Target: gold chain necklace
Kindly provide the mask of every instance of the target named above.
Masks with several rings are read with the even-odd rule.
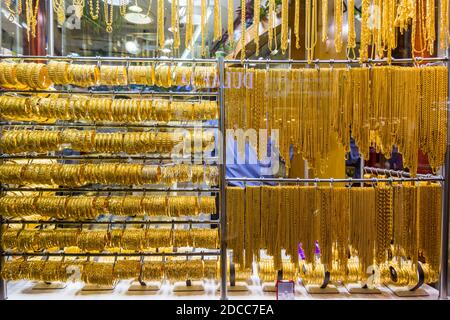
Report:
[[[281,33],[281,50],[283,54],[285,53],[288,47],[288,22],[289,16],[288,12],[289,6],[289,0],[282,0],[282,12]]]
[[[203,58],[206,54],[206,30],[207,26],[206,23],[207,5],[207,1],[205,0],[201,0],[201,55]]]
[[[89,0],[89,5],[91,18],[94,20],[97,20],[99,17],[100,7],[100,3],[99,5],[100,0],[97,0],[96,4],[95,5],[95,10],[94,12],[94,7],[93,0]]]
[[[228,7],[227,5],[228,10],[227,25],[229,41],[230,41],[230,44],[233,48],[234,44],[234,1],[232,0],[228,0]]]
[[[341,52],[343,43],[342,38],[343,15],[343,7],[342,0],[335,0],[334,3],[334,21],[335,35],[334,41],[337,54]]]
[[[111,2],[111,0],[106,0],[104,3],[104,12],[106,27],[106,32],[111,33],[113,30],[112,23],[113,25],[113,6]]]
[[[157,26],[158,32],[158,41],[160,49],[164,48],[165,42],[164,23],[164,0],[158,0],[157,15],[157,20],[158,28]]]
[[[193,18],[194,0],[187,0],[186,17],[186,29],[185,44],[186,48],[190,48],[192,47],[193,29]]]
[[[243,61],[245,59],[246,55],[246,0],[241,0],[241,61]]]
[[[172,12],[171,19],[171,23],[173,38],[173,48],[174,50],[178,50],[180,45],[180,41],[179,22],[179,15],[178,11],[179,7],[179,0],[172,0],[171,10]]]
[[[221,8],[220,1],[218,0],[214,0],[214,34],[213,38],[215,42],[216,41],[220,40],[222,35],[221,22],[222,22],[221,15]]]
[[[255,50],[255,55],[259,56],[259,35],[260,15],[260,0],[254,0],[254,42],[256,47]]]

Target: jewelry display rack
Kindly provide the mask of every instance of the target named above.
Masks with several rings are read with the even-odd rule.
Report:
[[[401,173],[379,170],[375,171],[380,174],[385,174],[390,177],[382,178],[341,179],[327,178],[226,178],[225,172],[226,147],[226,135],[222,134],[217,142],[219,155],[219,188],[199,189],[164,188],[160,189],[144,188],[117,188],[113,187],[97,188],[7,188],[2,185],[2,191],[92,191],[115,192],[125,191],[148,192],[163,192],[178,191],[200,193],[216,193],[219,198],[219,205],[217,209],[219,213],[219,221],[206,220],[202,221],[110,221],[42,221],[38,220],[22,221],[13,221],[0,219],[0,231],[3,224],[141,224],[206,224],[219,224],[220,236],[220,250],[215,252],[163,253],[113,253],[79,254],[54,252],[50,253],[12,253],[1,250],[0,268],[6,256],[102,256],[198,256],[216,255],[220,256],[220,277],[221,299],[227,299],[227,240],[226,186],[228,182],[251,182],[289,184],[309,183],[313,184],[328,183],[347,183],[408,182],[432,181],[444,184],[441,242],[441,257],[439,281],[439,298],[446,299],[448,290],[448,257],[450,198],[450,145],[447,145],[445,165],[442,171],[442,176],[420,175],[413,178],[406,173]],[[54,60],[90,62],[140,62],[193,63],[216,63],[219,77],[219,87],[216,93],[197,93],[206,96],[216,96],[220,109],[218,129],[223,133],[225,129],[225,103],[224,99],[225,79],[225,66],[236,64],[245,66],[282,64],[286,65],[301,64],[310,66],[342,64],[351,67],[362,63],[358,60],[315,60],[311,61],[303,60],[226,60],[222,58],[214,59],[181,59],[97,57],[19,56],[0,56],[0,60],[6,59],[42,61]],[[170,96],[183,95],[192,96],[196,93],[164,92],[126,91],[76,91],[72,88],[68,90],[47,91],[51,93],[72,93],[125,95],[154,96]],[[104,126],[101,124],[84,124],[65,122],[51,124],[34,124],[30,122],[20,122],[2,121],[1,126],[10,126],[15,124],[25,126],[34,126],[75,127],[81,126],[91,127]],[[437,58],[392,59],[391,64],[405,64],[442,62],[448,64],[446,68],[450,70],[450,63],[448,57]],[[6,299],[6,283],[0,279],[0,299]],[[364,63],[368,65],[389,63],[386,59],[370,59]],[[84,156],[53,156],[54,159],[80,159]],[[0,93],[9,92],[21,93],[21,90],[5,90]],[[154,158],[141,160],[153,160],[164,161],[169,159]],[[130,127],[148,127],[145,125],[136,125],[130,124]],[[10,157],[1,155],[0,162]],[[449,137],[448,142],[450,144],[450,120],[448,126]],[[161,126],[148,125],[153,128],[165,128]],[[183,128],[190,126],[182,124]],[[134,158],[130,156],[125,159]]]
[[[335,183],[369,183],[385,182],[389,183],[398,182],[417,182],[426,181],[443,183],[443,202],[441,220],[441,248],[439,278],[439,286],[438,290],[440,299],[447,299],[448,293],[448,268],[449,254],[448,254],[449,242],[450,191],[450,98],[447,104],[448,121],[447,126],[448,130],[447,132],[448,136],[445,161],[442,171],[443,176],[419,175],[413,179],[409,175],[404,173],[396,174],[392,172],[380,170],[378,173],[390,175],[389,178],[366,178],[357,179],[349,178],[345,179],[323,178],[232,178],[226,178],[226,183],[231,182],[241,182],[245,184],[249,182],[284,184],[292,184],[309,183],[313,184],[328,183],[331,185]],[[376,64],[383,65],[390,63],[394,65],[429,63],[446,63],[447,71],[450,79],[450,61],[448,56],[444,57],[410,58],[393,59],[389,61],[386,59],[369,59],[364,62],[353,59],[345,59],[339,60],[329,59],[325,60],[317,59],[311,61],[307,60],[272,60],[268,59],[264,60],[245,59],[241,60],[226,60],[225,63],[231,65],[239,65],[245,68],[252,67],[259,65],[265,65],[268,70],[272,64],[290,66],[295,65],[315,66],[317,68],[321,65],[328,65],[331,67],[336,64],[345,65],[350,69],[355,65],[359,66],[364,65],[371,66]],[[446,53],[450,55],[450,51]]]
[[[99,127],[116,128],[148,128],[153,129],[180,128],[193,129],[197,128],[218,130],[224,127],[223,82],[224,65],[223,58],[213,59],[170,59],[152,58],[78,57],[42,56],[0,56],[0,60],[29,61],[47,61],[51,60],[77,62],[92,62],[101,67],[102,62],[126,63],[127,70],[130,63],[166,63],[170,65],[181,63],[191,63],[194,69],[197,64],[214,65],[221,80],[220,85],[212,91],[169,92],[147,91],[143,89],[137,91],[129,90],[125,91],[107,90],[97,91],[68,87],[63,89],[51,90],[18,90],[10,89],[0,90],[0,94],[6,93],[25,94],[39,93],[56,94],[60,93],[71,94],[99,95],[152,97],[214,97],[219,107],[218,125],[203,125],[203,121],[199,120],[201,125],[181,121],[174,125],[170,124],[125,124],[81,123],[70,121],[57,121],[53,124],[25,121],[0,121],[1,128],[7,127],[78,128],[95,128]],[[109,227],[113,225],[125,226],[130,225],[139,225],[147,227],[151,225],[187,225],[206,225],[218,227],[220,243],[220,250],[181,252],[144,252],[126,253],[122,252],[78,253],[56,252],[9,252],[0,247],[0,270],[6,257],[18,256],[25,257],[39,256],[44,257],[142,257],[194,257],[217,256],[220,260],[220,269],[222,273],[220,281],[221,289],[221,298],[226,300],[226,242],[224,230],[226,216],[222,206],[217,206],[218,220],[187,219],[183,220],[166,220],[162,221],[142,219],[141,221],[123,221],[111,220],[105,221],[35,220],[7,220],[0,216],[0,238],[4,225],[17,224],[24,226],[29,224],[48,225],[105,225]],[[37,188],[8,187],[4,185],[0,185],[1,192],[15,191],[26,192],[105,192],[109,193],[122,192],[151,192],[165,193],[177,192],[214,195],[219,198],[216,203],[224,203],[225,188],[222,184],[225,180],[224,154],[220,154],[221,147],[215,148],[220,157],[202,157],[201,163],[219,167],[219,187],[202,187],[198,188],[184,187],[132,187],[103,185],[99,187],[69,187],[53,188],[49,187]],[[172,162],[176,160],[192,160],[185,157],[168,157],[148,155],[83,155],[58,155],[47,153],[48,154],[12,155],[1,154],[0,163],[7,159],[24,159],[85,160],[140,160],[147,164]],[[0,278],[0,299],[7,299],[6,282]],[[199,163],[197,159],[192,159]]]

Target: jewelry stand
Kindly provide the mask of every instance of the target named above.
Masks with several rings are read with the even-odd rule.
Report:
[[[86,284],[81,290],[81,291],[86,292],[105,291],[112,291],[115,289],[116,285],[100,285],[90,284]]]
[[[37,282],[32,288],[32,290],[46,290],[63,289],[67,287],[67,283],[65,282],[47,282],[39,281],[41,282]]]
[[[130,286],[128,290],[128,291],[133,292],[154,292],[159,291],[161,287],[161,283],[157,281],[147,282],[149,283],[138,281],[134,281]]]
[[[185,281],[187,282],[181,282],[175,283],[174,287],[173,292],[177,293],[188,292],[204,292],[204,287],[203,282],[199,281],[193,282],[190,280]]]
[[[350,294],[380,294],[382,293],[380,289],[376,287],[372,288],[367,287],[367,285],[361,286],[361,284],[355,283],[344,283],[344,285],[347,290]]]

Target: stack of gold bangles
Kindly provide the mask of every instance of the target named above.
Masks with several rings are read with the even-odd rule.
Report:
[[[127,85],[127,72],[125,67],[123,66],[108,66],[102,65],[100,69],[100,84],[103,85],[114,85],[112,86],[121,85]]]
[[[93,230],[66,229],[47,229],[43,230],[27,229],[6,229],[1,236],[2,244],[5,249],[11,249],[15,248],[21,252],[32,252],[37,250],[72,247],[77,247],[86,252],[97,251],[102,251],[109,248],[118,248],[126,250],[140,251],[153,248],[170,247],[190,247],[214,249],[218,246],[218,234],[217,229],[167,229],[163,228],[133,229]]]
[[[52,83],[49,75],[47,65],[40,63],[21,63],[19,64],[6,62],[2,62],[0,65],[0,85],[7,88],[24,89],[47,89]]]
[[[112,86],[119,85],[135,84],[148,85],[156,85],[167,88],[173,85],[179,85],[184,86],[193,84],[196,88],[213,88],[218,86],[217,77],[217,69],[214,67],[203,66],[187,67],[174,67],[162,64],[155,67],[151,66],[131,66],[127,68],[123,66],[102,65],[100,68],[96,65],[78,64],[72,64],[62,61],[50,61],[48,65],[40,63],[25,63],[3,62],[0,65],[0,85],[9,88],[17,88],[18,85],[24,88],[46,89],[52,84],[64,85],[71,84],[82,87],[86,87],[98,85],[108,85]]]
[[[169,166],[147,165],[141,164],[119,163],[87,164],[62,164],[58,163],[50,164],[13,164],[9,163],[0,165],[0,175],[2,183],[20,185],[35,184],[69,186],[81,186],[87,184],[108,184],[131,185],[155,184],[162,183],[170,185],[176,182],[191,182],[192,170],[196,165],[190,166],[182,164]],[[218,182],[218,167],[202,167],[204,171],[203,182],[211,185]]]
[[[0,139],[0,147],[4,153],[39,152],[58,151],[64,144],[76,150],[86,152],[124,152],[129,154],[144,153],[170,153],[176,145],[181,143],[186,140],[198,150],[198,145],[203,150],[209,146],[214,142],[214,135],[210,132],[188,132],[189,134],[174,132],[127,132],[99,133],[94,130],[84,130],[69,129],[61,131],[41,130],[4,130]]]
[[[175,196],[151,195],[113,196],[109,197],[103,196],[29,196],[7,195],[0,198],[0,216],[13,218],[33,215],[37,215],[60,219],[94,219],[101,215],[108,214],[122,216],[168,216],[172,217],[191,216],[201,214],[214,214],[216,211],[216,198],[213,196]]]
[[[13,120],[45,121],[68,120],[127,122],[158,121],[196,121],[217,119],[218,115],[218,106],[216,101],[207,100],[197,101],[172,101],[161,99],[135,99],[113,99],[109,97],[91,97],[84,95],[74,95],[65,97],[60,95],[36,96],[16,96],[2,95],[0,99],[0,117]]]
[[[80,280],[88,284],[114,286],[119,280],[136,279],[140,276],[143,281],[161,281],[165,279],[173,281],[177,281],[211,279],[217,279],[219,276],[219,260],[202,260],[198,259],[186,260],[152,261],[126,260],[118,260],[114,262],[101,262],[81,260],[65,261],[61,260],[57,261],[53,260],[25,260],[21,258],[6,261],[1,272],[1,278],[10,281],[20,280],[24,279],[28,280],[52,282],[65,282],[69,280],[71,271],[76,267],[80,272],[81,278],[72,280]]]

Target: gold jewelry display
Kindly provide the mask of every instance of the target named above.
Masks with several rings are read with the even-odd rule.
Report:
[[[339,187],[269,186],[240,188],[234,187],[227,187],[228,241],[229,249],[233,250],[233,261],[245,268],[249,268],[255,259],[260,261],[260,269],[266,263],[271,270],[280,270],[285,268],[285,263],[281,259],[281,250],[285,249],[292,263],[298,263],[298,245],[301,244],[305,257],[302,279],[309,283],[317,284],[324,280],[324,271],[331,271],[333,281],[357,282],[366,278],[366,272],[369,266],[375,266],[381,269],[390,258],[391,242],[394,246],[394,256],[398,260],[404,258],[416,266],[419,255],[426,259],[431,277],[439,264],[439,224],[441,213],[441,195],[442,187],[438,184],[425,183],[418,186],[397,185],[393,186],[381,185],[370,187]],[[267,262],[259,259],[259,252],[264,249],[274,258]],[[317,255],[316,245],[320,245],[320,256]],[[406,270],[415,270],[412,266]]]
[[[368,159],[369,148],[373,146],[387,158],[391,157],[392,146],[396,145],[403,156],[405,165],[414,176],[417,170],[418,149],[427,154],[434,172],[444,163],[447,115],[445,106],[448,96],[446,68],[444,66],[410,67],[375,66],[371,68],[337,68],[279,69],[261,70],[247,69],[245,73],[254,78],[253,84],[250,88],[234,85],[244,77],[242,68],[227,68],[227,77],[230,84],[225,91],[227,128],[232,129],[238,128],[259,130],[266,129],[279,129],[279,153],[286,162],[286,170],[290,167],[290,147],[294,146],[294,154],[298,154],[308,161],[309,167],[314,169],[316,173],[322,172],[326,165],[331,146],[337,140],[348,153],[350,149],[349,142],[350,131],[364,159]],[[264,155],[267,142],[259,141],[252,147],[259,148],[258,153]],[[242,156],[243,144],[238,142],[238,150]],[[398,92],[412,92],[406,95]],[[323,93],[318,95],[313,92]]]
[[[0,165],[0,171],[3,183],[23,185],[36,183],[45,185],[78,186],[94,183],[106,184],[135,185],[162,183],[171,184],[175,182],[188,182],[191,178],[191,172],[187,165],[177,165],[166,167],[151,165],[123,163],[83,164],[61,164],[4,164]],[[204,179],[204,183],[217,183],[218,175],[218,170],[208,169],[205,174]]]
[[[169,121],[209,120],[217,118],[218,112],[218,105],[216,101],[179,101],[140,99],[130,99],[88,98],[87,96],[79,95],[68,98],[64,98],[55,96],[51,96],[44,98],[38,96],[22,97],[6,96],[4,95],[0,97],[0,115],[4,118],[12,120],[51,121],[62,120],[107,121],[112,121],[116,122]]]

